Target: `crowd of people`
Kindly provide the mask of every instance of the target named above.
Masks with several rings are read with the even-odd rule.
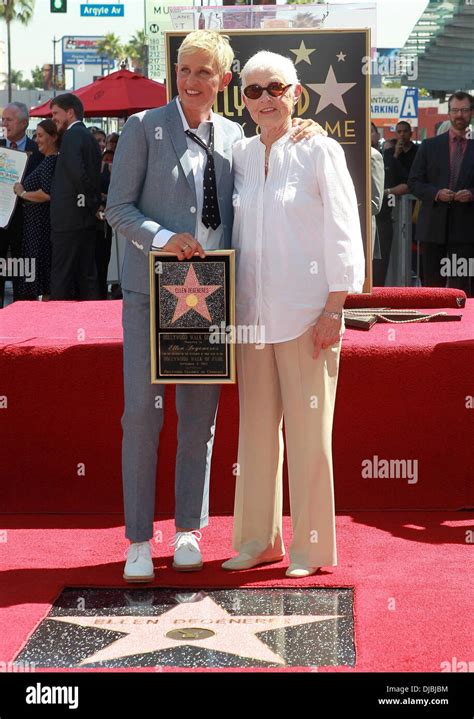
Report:
[[[22,182],[15,183],[13,190],[18,198],[13,215],[8,226],[0,230],[0,258],[25,258],[34,263],[34,272],[27,276],[12,276],[13,300],[54,300],[108,299],[107,272],[111,254],[112,230],[104,215],[114,156],[119,137],[118,133],[106,134],[102,129],[95,127],[87,128],[83,122],[84,109],[80,100],[74,94],[64,93],[51,101],[52,119],[45,119],[38,124],[33,139],[26,135],[29,120],[28,108],[21,102],[10,103],[3,111],[2,121],[4,138],[0,141],[0,146],[27,153],[28,159]],[[0,308],[4,305],[5,284],[6,278],[3,274],[0,278]]]
[[[18,196],[17,206],[8,227],[0,230],[0,258],[28,258],[35,261],[33,276],[12,277],[14,300],[58,300],[105,299],[109,296],[107,278],[112,246],[112,228],[104,216],[114,157],[119,137],[115,132],[108,135],[98,127],[86,128],[83,122],[84,110],[81,102],[74,94],[66,93],[51,100],[52,118],[39,122],[32,140],[26,134],[29,121],[28,110],[24,104],[15,101],[4,108],[2,120],[4,137],[0,145],[28,153],[28,160],[23,182],[15,184],[14,191]],[[448,100],[450,121],[442,125],[440,134],[419,144],[412,141],[413,132],[409,123],[403,120],[396,124],[396,137],[383,141],[375,124],[371,122],[371,145],[373,286],[386,285],[394,234],[394,210],[397,199],[411,192],[418,200],[412,203],[412,245],[415,271],[417,243],[420,256],[420,281],[423,286],[458,287],[473,297],[474,278],[469,275],[443,272],[443,259],[474,261],[474,242],[472,230],[474,218],[474,143],[468,141],[467,133],[472,117],[473,99],[467,92],[456,92]],[[0,276],[0,308],[4,303],[5,276]],[[122,297],[120,287],[115,286],[112,297]]]
[[[458,261],[465,262],[467,268],[474,263],[474,145],[470,133],[474,99],[468,92],[459,91],[452,94],[448,100],[449,123],[443,123],[438,135],[416,145],[412,140],[412,128],[407,121],[399,121],[396,126],[397,138],[384,141],[382,148],[378,128],[371,122],[372,168],[372,213],[375,217],[373,228],[373,286],[386,285],[388,267],[392,249],[394,226],[394,209],[397,198],[410,193],[417,199],[412,204],[412,240],[419,244],[421,284],[428,287],[451,287],[461,289],[470,297],[474,296],[474,277],[472,273],[455,271]],[[447,259],[451,270],[446,273]]]

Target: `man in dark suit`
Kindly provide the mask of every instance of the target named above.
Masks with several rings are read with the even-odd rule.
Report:
[[[408,182],[410,191],[422,201],[417,226],[417,233],[421,244],[424,273],[424,286],[445,287],[447,278],[448,286],[464,290],[469,297],[473,295],[473,278],[466,269],[474,262],[474,142],[471,138],[469,128],[472,115],[473,99],[467,92],[456,92],[449,98],[448,105],[451,125],[447,133],[423,141],[413,163]]]
[[[98,143],[83,123],[84,109],[80,100],[74,94],[66,93],[54,98],[51,102],[52,116],[61,138],[61,144],[51,191],[52,262],[51,279],[51,300],[94,300],[100,298],[95,260],[96,214],[100,204],[100,179],[101,157]]]
[[[29,157],[25,171],[25,178],[44,159],[35,142],[27,137],[26,132],[29,121],[28,107],[19,101],[7,105],[4,109],[2,115],[3,137],[0,141],[0,147],[6,147],[11,149],[28,153]],[[18,201],[9,224],[7,228],[0,228],[0,258],[7,259],[8,249],[13,258],[21,257],[21,249],[23,226],[23,217],[22,204]],[[0,309],[4,303],[4,290],[6,277],[0,275]],[[13,300],[18,299],[18,290],[19,278],[12,277],[13,287]]]
[[[392,158],[394,164],[398,171],[399,176],[401,176],[406,184],[414,160],[419,146],[412,142],[411,138],[413,133],[409,122],[402,120],[397,123],[396,128],[397,139],[394,147],[385,151],[384,154],[387,158]],[[408,191],[408,186],[405,193],[397,193],[400,194],[406,194]]]

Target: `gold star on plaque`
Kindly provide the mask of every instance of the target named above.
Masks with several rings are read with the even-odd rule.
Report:
[[[345,61],[346,55],[347,54],[342,53],[342,50],[340,53],[335,56],[338,58],[338,62],[343,61]]]
[[[258,633],[336,619],[341,615],[294,615],[288,616],[270,615],[252,616],[231,614],[209,596],[205,596],[200,602],[181,603],[160,615],[141,616],[127,615],[113,615],[50,617],[53,621],[121,633],[122,637],[113,641],[106,647],[97,651],[80,662],[80,666],[93,663],[118,659],[128,656],[145,654],[188,645],[285,666],[285,660],[258,637]]]
[[[316,50],[314,49],[310,49],[306,48],[303,40],[302,40],[298,49],[290,49],[291,52],[295,54],[296,58],[295,59],[295,65],[302,61],[304,61],[311,65],[311,61],[309,58],[310,54]]]

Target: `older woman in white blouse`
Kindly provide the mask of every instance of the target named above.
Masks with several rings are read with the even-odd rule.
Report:
[[[292,61],[271,52],[259,52],[247,62],[241,73],[243,101],[262,134],[235,143],[233,153],[236,198],[233,240],[237,261],[237,324],[256,328],[255,344],[239,344],[237,353],[240,411],[240,426],[233,545],[240,554],[221,565],[228,570],[248,569],[259,564],[281,561],[285,553],[282,532],[282,471],[283,449],[282,422],[284,418],[293,532],[287,576],[302,577],[315,573],[319,567],[337,565],[331,437],[342,334],[344,330],[342,311],[347,293],[362,291],[365,263],[355,191],[340,144],[324,136],[314,136],[296,145],[290,138],[292,110],[302,90]]]

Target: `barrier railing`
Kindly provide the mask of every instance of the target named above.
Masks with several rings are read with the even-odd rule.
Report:
[[[411,193],[396,197],[395,205],[392,209],[393,227],[393,237],[392,246],[385,285],[404,287],[420,285],[420,256],[418,243],[416,255],[416,270],[412,266],[412,247],[413,231],[412,216],[415,198]]]

